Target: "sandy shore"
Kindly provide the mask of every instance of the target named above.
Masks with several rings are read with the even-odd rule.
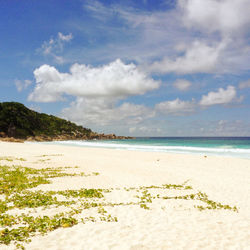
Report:
[[[107,203],[117,205],[103,207],[112,217],[116,217],[118,221],[107,222],[99,219],[100,215],[96,208],[84,209],[80,216],[90,215],[96,218],[95,222],[89,221],[81,223],[69,228],[60,228],[43,236],[39,235],[32,238],[31,242],[23,245],[28,249],[56,249],[60,250],[99,249],[250,249],[250,160],[227,157],[175,154],[151,152],[140,152],[108,149],[86,148],[26,143],[16,143],[0,142],[0,164],[9,166],[18,165],[35,168],[58,167],[73,167],[78,166],[78,168],[68,168],[68,172],[73,173],[81,171],[90,176],[59,177],[52,179],[52,183],[38,186],[33,190],[54,191],[71,189],[92,188],[110,189],[103,199]],[[164,199],[164,197],[174,197],[194,194],[200,191],[207,194],[210,200],[237,208],[238,212],[228,209],[206,209],[201,211],[195,207],[203,203],[194,199]],[[193,189],[174,189],[160,188],[163,184],[190,185]],[[140,202],[145,192],[151,196],[153,202],[145,202],[147,209]],[[55,208],[47,211],[37,209],[35,213],[48,215],[55,212]],[[14,249],[13,245],[0,245],[0,249]],[[12,161],[3,160],[7,156],[12,157]],[[152,185],[159,188],[146,188]],[[22,157],[26,161],[19,161]]]

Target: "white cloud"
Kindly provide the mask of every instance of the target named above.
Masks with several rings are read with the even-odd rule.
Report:
[[[191,101],[183,101],[178,98],[176,99],[171,101],[167,101],[159,103],[155,105],[155,109],[156,111],[166,115],[170,114],[175,115],[180,115],[193,112],[195,111],[195,103],[194,99]]]
[[[130,127],[129,129],[129,133],[132,134],[136,131],[137,128],[135,127]]]
[[[232,119],[230,120],[226,120],[222,119],[224,120],[217,120],[207,121],[201,120],[203,121],[197,121],[196,125],[192,125],[193,134],[197,136],[197,131],[200,130],[202,136],[249,136],[250,132],[250,123],[242,120],[236,120]],[[203,126],[202,128],[200,127],[199,129],[199,126]]]
[[[233,86],[229,86],[227,90],[218,90],[218,92],[210,92],[207,96],[203,96],[203,101],[197,104],[193,98],[191,101],[183,101],[178,98],[174,100],[157,103],[153,108],[141,105],[125,102],[119,105],[119,98],[115,97],[81,97],[77,97],[75,101],[71,103],[70,107],[64,109],[62,112],[63,117],[73,121],[86,127],[91,127],[94,131],[104,132],[121,131],[117,133],[124,134],[128,133],[135,135],[164,135],[162,124],[159,128],[159,121],[161,121],[163,117],[174,116],[189,115],[197,111],[200,106],[208,106],[216,104],[224,104],[236,101],[240,101],[240,98],[236,98],[236,94],[230,94],[231,88]],[[172,124],[168,129],[178,132]],[[223,121],[218,124],[223,126]],[[205,99],[209,97],[209,101]],[[195,135],[197,131],[193,131]],[[217,95],[219,92],[219,98]]]
[[[51,53],[53,46],[54,42],[55,43],[53,39],[48,40],[50,41],[45,41],[42,45],[42,51],[44,55],[47,55]]]
[[[195,41],[190,47],[186,49],[184,56],[179,56],[174,59],[170,59],[166,57],[161,61],[158,61],[149,66],[149,70],[153,72],[160,73],[164,74],[173,72],[179,74],[207,73],[211,73],[216,70],[216,66],[218,62],[220,52],[225,45],[224,42],[218,45],[214,46],[209,46],[205,44],[198,41]]]
[[[133,8],[132,5],[121,4],[123,5],[115,4],[102,3],[95,1],[88,1],[84,6],[91,18],[94,18],[94,25],[90,27],[84,27],[80,24],[76,27],[83,32],[93,33],[99,30],[102,34],[106,34],[106,38],[107,44],[103,43],[102,46],[97,45],[87,56],[89,56],[89,60],[94,60],[92,57],[98,56],[98,59],[107,60],[113,60],[118,57],[127,60],[132,60],[141,63],[145,63],[145,61],[154,59],[167,53],[172,53],[173,47],[178,41],[179,39],[187,41],[190,41],[190,35],[180,27],[180,16],[176,14],[176,10],[166,11],[147,11],[140,9]],[[85,50],[83,55],[86,56]],[[112,21],[117,19],[117,22]]]
[[[191,114],[197,110],[216,104],[223,105],[241,101],[242,97],[238,99],[235,87],[231,86],[204,94],[198,103],[194,100],[185,101],[178,98],[174,100],[167,100],[150,107],[131,103],[124,98],[134,95],[142,95],[159,87],[159,83],[151,78],[147,73],[152,72],[164,74],[172,73],[181,74],[240,72],[242,70],[249,70],[250,49],[249,44],[249,6],[246,0],[177,0],[177,7],[162,11],[148,11],[134,8],[123,3],[122,5],[117,4],[101,3],[97,1],[84,1],[85,13],[91,21],[87,23],[80,21],[71,23],[72,33],[76,27],[80,37],[92,46],[72,48],[73,53],[69,54],[67,60],[91,63],[95,64],[104,63],[103,66],[93,67],[81,64],[74,64],[66,74],[53,67],[46,64],[34,70],[37,85],[29,96],[29,100],[47,102],[63,100],[64,95],[70,95],[76,98],[69,108],[63,109],[63,115],[69,119],[97,130],[104,128],[111,128],[110,131],[117,131],[121,128],[132,133],[157,133],[150,129],[170,115],[172,120],[182,121],[183,117],[174,118],[175,115]],[[62,64],[67,59],[61,55],[64,45],[74,37],[70,34],[58,33],[57,37],[49,40],[44,46],[44,55],[50,56],[57,62]],[[172,85],[183,92],[192,86],[190,82],[180,79]],[[175,134],[178,129],[182,130],[188,119],[186,116],[184,124],[176,122],[171,126]],[[139,66],[132,64],[125,64],[121,61],[114,61],[118,57],[127,62],[135,61]],[[169,123],[162,126],[163,130],[167,131]],[[238,88],[243,88],[249,85],[240,83]],[[142,67],[144,63],[150,65],[150,68]],[[99,38],[104,38],[101,44]],[[194,128],[193,135],[197,132]],[[146,126],[151,122],[150,126]]]
[[[202,106],[208,106],[220,104],[222,105],[225,104],[229,104],[235,102],[239,102],[243,100],[243,97],[237,98],[237,94],[236,90],[234,86],[228,86],[227,89],[219,88],[217,92],[210,92],[206,95],[203,95],[201,99],[200,104]]]
[[[64,99],[61,96],[61,92],[59,88],[63,77],[55,68],[48,65],[43,65],[37,69],[33,71],[36,80],[36,84],[35,88],[32,93],[29,94],[28,99],[29,101],[44,102],[53,102]]]
[[[67,35],[65,35],[60,32],[59,31],[58,36],[59,40],[63,41],[67,41],[67,42],[71,40],[72,40],[73,36],[71,33]]]
[[[61,73],[55,68],[48,65],[44,65],[34,71],[34,75],[36,79],[37,84],[33,92],[29,95],[28,99],[33,101],[44,102],[51,102],[61,100],[63,94],[65,94],[89,98],[94,97],[117,97],[122,98],[134,95],[140,95],[159,87],[159,82],[152,79],[153,78],[148,77],[146,73],[138,69],[133,63],[129,64],[124,64],[121,60],[117,59],[117,60],[109,64],[98,67],[91,67],[91,66],[75,64],[71,66],[70,73]]]
[[[216,123],[215,121],[212,125],[212,127],[210,131],[210,133],[212,129],[214,135],[227,136],[233,136],[231,135],[238,136],[248,136],[250,131],[249,126],[250,125],[240,120],[220,120]]]
[[[162,135],[163,132],[161,128],[153,127],[152,128],[152,124],[151,126],[143,126],[131,127],[129,128],[129,132],[131,135],[142,136],[150,136],[155,135],[153,136],[159,135],[157,136]]]
[[[232,36],[238,33],[247,28],[250,23],[250,7],[249,0],[185,0],[179,0],[178,4],[183,13],[183,21],[186,26],[190,28],[194,28],[199,30],[204,33],[209,32],[214,32],[218,31],[224,36]]]
[[[84,2],[83,8],[91,12],[92,16],[101,21],[105,21],[111,17],[114,11],[114,9],[112,7],[110,8],[107,7],[102,3],[98,1],[92,0],[88,0]]]
[[[22,81],[20,80],[15,80],[15,84],[18,91],[19,92],[20,92],[28,87],[32,82],[33,81],[27,80]]]
[[[28,106],[28,108],[34,111],[41,113],[42,111],[41,107],[33,104],[32,104]]]
[[[98,20],[97,25],[108,34],[107,37],[108,43],[97,47],[89,53],[84,50],[84,56],[91,60],[95,61],[97,56],[103,60],[112,60],[118,57],[123,59],[136,61],[140,64],[145,64],[152,65],[151,70],[156,73],[160,73],[164,74],[171,73],[183,74],[204,73],[236,73],[249,70],[250,51],[249,47],[250,7],[249,0],[178,0],[175,8],[159,11],[147,11],[117,4],[102,4],[96,1],[88,1],[87,8],[91,16]],[[122,32],[118,25],[109,26],[112,18],[118,19],[118,23],[122,23]],[[177,47],[181,44],[185,49],[181,53]],[[96,31],[96,27],[92,28],[88,32]],[[118,39],[108,40],[110,37]],[[121,42],[121,37],[124,37]]]
[[[143,130],[142,128],[147,128],[147,133],[152,132],[160,134],[161,130],[157,131],[158,126],[155,126],[155,122],[152,123],[152,118],[164,115],[170,115],[177,116],[195,112],[196,104],[194,100],[190,101],[183,101],[177,98],[176,100],[163,102],[156,104],[153,108],[141,105],[125,102],[119,105],[119,100],[115,97],[106,97],[90,98],[78,97],[75,101],[71,103],[70,107],[66,108],[62,111],[62,116],[84,126],[98,129],[102,128],[106,128],[109,126],[129,129],[130,133],[142,134]],[[146,126],[146,125],[150,120],[150,124]]]
[[[116,98],[85,98],[79,97],[76,101],[72,103],[70,107],[63,110],[62,114],[69,119],[81,124],[92,127],[98,125],[99,126],[106,126],[112,124],[112,126],[118,125],[121,126],[134,124],[138,124],[146,119],[153,117],[155,115],[153,109],[148,108],[143,105],[137,105],[130,103],[125,102],[118,107]]]
[[[176,80],[173,84],[173,86],[181,91],[185,91],[189,89],[192,84],[190,84],[192,83],[184,79],[180,79]]]
[[[66,118],[83,125],[87,127],[95,128],[99,130],[101,126],[108,126],[116,124],[122,127],[129,125],[138,124],[154,116],[155,112],[153,108],[150,108],[143,105],[138,105],[127,102],[120,104],[121,100],[127,97],[135,95],[140,95],[159,87],[160,82],[148,77],[146,73],[140,70],[133,64],[125,64],[119,59],[109,64],[97,67],[93,67],[85,65],[74,64],[70,69],[70,73],[61,73],[54,67],[48,65],[44,65],[38,68],[33,72],[36,80],[36,85],[33,91],[28,98],[30,101],[45,102],[53,102],[63,100],[64,94],[76,97],[75,101],[71,103],[70,107],[66,108],[62,111],[62,115]],[[96,128],[97,124],[99,128]]]
[[[43,55],[52,57],[56,63],[61,64],[65,61],[63,57],[59,55],[59,54],[63,52],[64,46],[65,43],[70,41],[73,39],[73,35],[71,33],[67,35],[62,34],[61,32],[58,32],[58,34],[56,38],[52,38],[48,41],[45,41],[42,45],[40,49],[38,49]]]
[[[239,83],[239,88],[242,89],[246,88],[250,88],[250,78],[249,80],[245,81]]]

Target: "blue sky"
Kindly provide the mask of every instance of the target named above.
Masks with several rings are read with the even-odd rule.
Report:
[[[75,122],[98,132],[140,136],[250,136],[250,0],[206,0],[124,1],[44,0],[9,1],[0,0],[0,28],[1,32],[0,47],[0,101],[13,101],[22,102],[31,109],[59,116]]]

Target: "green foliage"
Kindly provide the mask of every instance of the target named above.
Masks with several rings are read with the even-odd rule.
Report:
[[[140,207],[144,209],[149,209],[147,210],[151,209],[144,203],[141,203],[140,206]]]
[[[144,203],[152,203],[152,197],[150,193],[149,194],[148,190],[144,190],[142,193],[142,196],[138,198],[140,198],[142,200],[139,202]]]
[[[15,194],[11,196],[12,197],[6,200],[9,202],[13,202],[14,207],[19,208],[23,208],[27,207],[30,208],[34,208],[43,206],[47,206],[56,204],[57,205],[70,204],[73,202],[59,202],[56,197],[51,194],[47,192],[47,193],[41,191],[33,192],[29,191],[27,191],[20,194],[15,193]]]
[[[84,199],[103,198],[102,192],[107,190],[95,189],[65,190],[66,191],[49,191],[45,192],[41,191],[33,191],[29,189],[42,184],[49,184],[51,178],[66,176],[83,176],[84,173],[74,174],[65,173],[62,171],[71,167],[35,169],[19,166],[0,166],[0,194],[6,198],[0,199],[0,226],[4,228],[0,232],[0,244],[9,244],[13,241],[19,249],[24,247],[18,243],[23,241],[28,242],[30,237],[35,235],[38,233],[44,234],[60,227],[70,227],[77,224],[78,220],[73,216],[82,212],[82,208],[76,209],[68,206],[76,204],[76,201],[71,199],[78,198],[84,203],[83,208],[86,209],[99,206],[100,205],[94,202],[89,202]],[[37,207],[48,208],[51,206],[65,206],[70,208],[69,213],[60,213],[51,217],[45,216],[32,216],[22,213],[22,215],[9,215],[7,212],[12,209],[39,208]],[[110,214],[102,218],[103,221],[117,221]],[[57,198],[58,194],[65,198],[65,200],[58,200]],[[84,176],[97,175],[95,173]],[[85,220],[91,220],[91,218],[86,217]]]
[[[161,194],[172,190],[176,190],[184,192],[193,188],[185,183],[181,185],[171,184],[165,184],[161,186],[149,186],[109,189],[88,189],[84,188],[77,190],[49,191],[37,191],[30,189],[41,184],[50,184],[52,178],[70,176],[95,176],[99,174],[95,172],[91,174],[77,173],[65,173],[64,171],[71,167],[50,168],[36,169],[19,166],[0,166],[0,240],[0,244],[7,244],[14,243],[16,247],[24,249],[21,242],[29,242],[31,237],[40,234],[45,234],[58,228],[62,228],[71,227],[79,223],[102,221],[105,222],[118,222],[117,218],[108,213],[106,207],[125,206],[136,206],[147,210],[152,209],[148,206],[158,199],[162,199],[166,200],[171,199],[194,200],[202,204],[194,207],[200,210],[209,209],[224,209],[238,212],[237,208],[222,204],[209,199],[207,195],[201,192],[175,196],[162,196],[157,191],[161,190]],[[124,191],[133,193],[137,192],[138,201],[114,203],[105,201],[105,193],[114,191],[115,190],[120,192]],[[59,213],[51,216],[39,215],[31,216],[30,212],[36,213],[37,208],[46,209],[60,207],[64,206],[67,212]],[[96,210],[97,216],[86,216],[85,209],[91,209]],[[7,213],[14,208],[18,209],[12,213]],[[17,214],[13,213],[19,210]]]
[[[206,204],[206,206],[202,206],[202,205],[195,206],[195,208],[199,209],[201,211],[207,209],[219,209],[232,210],[236,212],[238,212],[238,210],[236,206],[232,207],[228,205],[224,205],[218,202],[213,201],[208,199],[208,198],[207,194],[199,192],[197,193],[180,196],[176,196],[170,197],[166,196],[161,198],[166,199],[175,199],[192,200],[197,200],[202,202]]]
[[[18,158],[10,156],[6,156],[4,157],[0,157],[0,161],[7,161],[11,162],[15,160],[24,161],[26,161],[26,159],[22,158]]]
[[[66,197],[72,197],[77,198],[77,197],[81,198],[85,197],[86,198],[101,198],[103,197],[102,190],[100,189],[82,189],[78,190],[72,190],[58,191],[58,194],[63,195]]]
[[[1,231],[0,232],[0,243],[9,245],[8,244],[12,241],[26,241],[27,243],[27,239],[31,236],[33,236],[38,232],[44,234],[48,232],[48,231],[52,231],[60,227],[72,227],[72,226],[77,224],[78,222],[75,218],[66,216],[65,217],[63,213],[55,215],[51,218],[47,216],[40,217],[27,216],[23,216],[23,222],[27,225],[25,226],[21,226],[17,228],[10,229],[6,228]]]
[[[7,202],[5,201],[0,200],[0,213],[3,213],[8,210]]]
[[[14,166],[10,167],[4,166],[0,166],[0,194],[10,195],[11,193],[16,192],[20,192],[25,189],[35,187],[41,184],[45,184],[50,183],[50,181],[41,176],[40,177],[41,170],[37,170],[29,168],[24,167],[20,167]]]
[[[15,102],[4,102],[0,104],[0,130],[8,135],[8,129],[11,123],[15,126],[15,138],[26,138],[30,136],[35,136],[39,135],[48,136],[69,135],[73,135],[75,132],[81,136],[89,136],[92,131],[77,125],[71,122],[54,116],[36,112],[25,107],[23,104]]]

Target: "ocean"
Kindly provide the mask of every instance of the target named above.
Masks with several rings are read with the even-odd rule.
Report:
[[[76,141],[62,141],[44,142],[47,144],[51,144],[68,145],[82,147],[90,147],[105,148],[141,151],[156,152],[186,153],[190,154],[211,155],[232,156],[230,157],[249,158],[250,160],[250,137],[137,137],[139,138],[128,140],[108,140]]]

